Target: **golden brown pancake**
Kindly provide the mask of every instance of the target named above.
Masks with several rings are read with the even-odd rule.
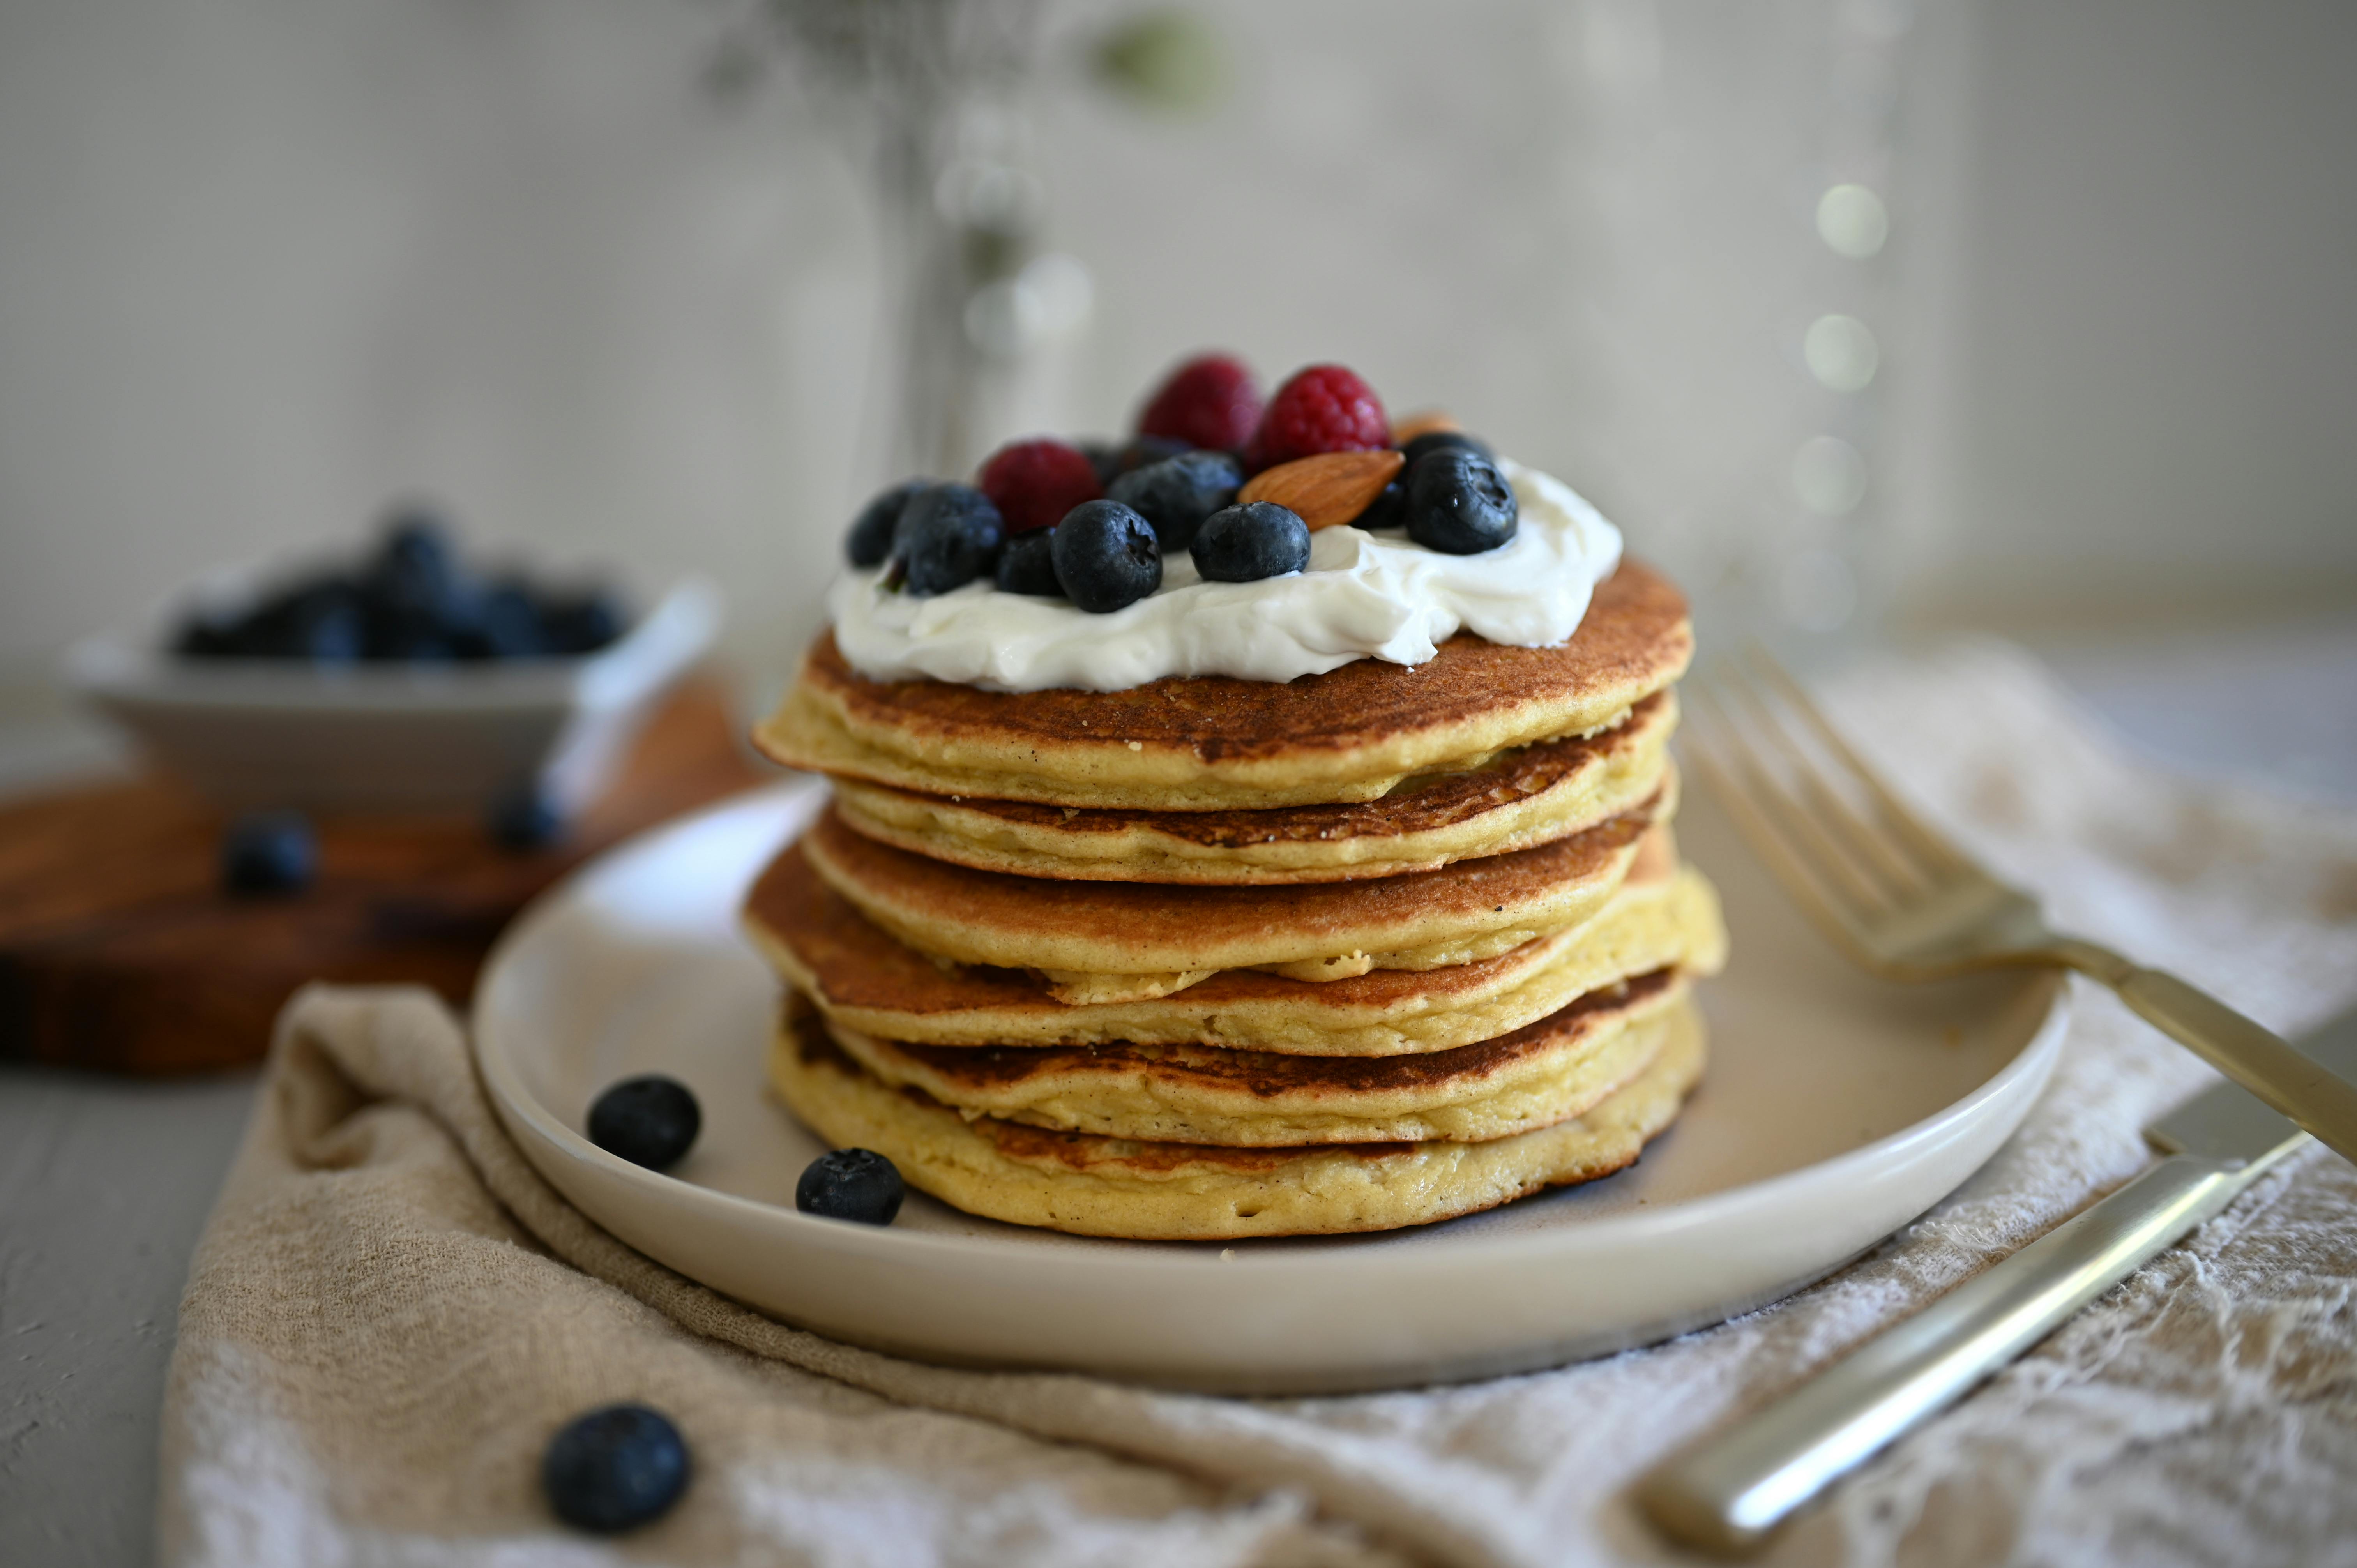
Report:
[[[1715,972],[1723,960],[1725,939],[1715,894],[1697,872],[1679,867],[1666,829],[1647,833],[1624,884],[1592,918],[1481,962],[1426,971],[1377,970],[1358,977],[1315,983],[1253,971],[1228,971],[1177,994],[1115,1004],[1068,1005],[1026,971],[936,964],[885,933],[830,888],[799,853],[783,854],[765,871],[749,894],[743,916],[748,934],[791,985],[815,998],[833,1023],[895,1040],[959,1047],[1000,1045],[1208,1044],[1317,1056],[1383,1056],[1450,1048],[1506,1034],[1551,1013],[1580,994],[1649,970],[1675,966],[1695,973]]]
[[[1598,588],[1577,631],[1561,647],[1517,650],[1460,633],[1418,667],[1366,659],[1286,683],[1221,677],[1169,678],[1113,693],[1066,689],[1011,694],[936,681],[872,682],[850,669],[830,632],[814,643],[784,704],[754,731],[756,746],[779,762],[931,795],[1027,800],[1059,806],[1167,811],[1246,810],[1379,799],[1410,775],[1471,768],[1501,750],[1603,730],[1684,671],[1693,646],[1684,601],[1673,585],[1641,564],[1627,562]]]
[[[909,1045],[830,1026],[835,1043],[888,1087],[912,1087],[963,1112],[1116,1138],[1257,1147],[1431,1140],[1480,1142],[1533,1130],[1582,1113],[1640,1072],[1660,1049],[1667,1012],[1686,994],[1686,982],[1674,971],[1659,971],[1577,999],[1555,1014],[1496,1039],[1440,1052],[1372,1058],[1301,1057],[1200,1046],[968,1048]]]
[[[1676,717],[1674,695],[1665,690],[1642,700],[1624,722],[1595,735],[1545,742],[1504,752],[1477,769],[1412,777],[1375,801],[1249,811],[1175,811],[1058,807],[1021,801],[947,799],[844,779],[836,781],[836,809],[847,825],[902,850],[974,868],[1043,878],[1235,886],[1337,881],[1398,875],[1551,843],[1637,807],[1659,788]]]
[[[845,1057],[798,997],[770,1053],[771,1084],[792,1114],[833,1145],[866,1147],[890,1157],[910,1185],[971,1214],[1080,1234],[1146,1240],[1212,1240],[1382,1230],[1477,1212],[1544,1188],[1603,1177],[1633,1163],[1645,1144],[1670,1123],[1702,1071],[1705,1053],[1700,1018],[1690,1004],[1673,1008],[1663,1043],[1650,1066],[1582,1115],[1513,1136],[1476,1143],[1433,1141],[1259,1149],[1130,1140],[1043,1129],[985,1115],[970,1119],[913,1089],[890,1089]]]
[[[956,962],[1040,971],[1065,998],[1114,1000],[1172,992],[1224,969],[1279,966],[1296,979],[1344,978],[1374,968],[1434,968],[1496,956],[1539,936],[1578,923],[1599,909],[1626,876],[1646,830],[1673,805],[1669,782],[1650,805],[1553,843],[1425,872],[1365,881],[1270,888],[1043,881],[955,866],[889,847],[852,831],[830,809],[796,845],[827,884],[892,936],[930,956]]]

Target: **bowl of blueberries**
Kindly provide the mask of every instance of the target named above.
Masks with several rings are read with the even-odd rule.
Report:
[[[92,637],[69,650],[66,671],[78,691],[124,726],[159,766],[223,807],[382,811],[484,811],[525,797],[567,816],[594,799],[656,701],[708,650],[721,621],[718,593],[701,580],[684,580],[635,617],[611,585],[479,566],[462,556],[448,522],[426,507],[395,508],[363,554],[283,568],[231,570],[201,584],[168,610],[160,637]]]

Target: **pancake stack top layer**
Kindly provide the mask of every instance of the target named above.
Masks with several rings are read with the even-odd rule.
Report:
[[[1673,1118],[1703,1062],[1688,982],[1720,963],[1725,942],[1711,889],[1678,860],[1668,832],[1678,787],[1665,750],[1691,639],[1681,596],[1641,564],[1605,579],[1567,643],[1523,650],[1459,634],[1417,667],[1365,659],[1288,682],[1173,677],[1115,692],[994,692],[942,682],[868,680],[823,635],[756,743],[776,760],[833,776],[834,805],[753,887],[745,923],[792,993],[770,1059],[772,1083],[792,1111],[829,1139],[888,1154],[913,1185],[975,1214],[1095,1235],[1200,1239],[1375,1230],[1445,1218],[1620,1168]]]

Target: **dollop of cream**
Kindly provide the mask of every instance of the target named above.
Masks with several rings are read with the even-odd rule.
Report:
[[[1239,584],[1203,581],[1185,551],[1165,556],[1163,586],[1147,597],[1112,614],[1087,614],[1063,600],[1002,593],[985,581],[928,598],[884,589],[880,569],[846,571],[827,596],[837,643],[850,666],[874,680],[930,678],[1013,693],[1061,687],[1115,692],[1168,676],[1222,675],[1281,682],[1369,657],[1409,666],[1432,659],[1439,644],[1462,628],[1503,646],[1560,645],[1579,627],[1596,585],[1619,566],[1622,536],[1592,505],[1555,478],[1501,458],[1500,467],[1518,497],[1517,536],[1493,551],[1462,557],[1432,551],[1405,537],[1340,525],[1313,532],[1308,568],[1282,577]]]

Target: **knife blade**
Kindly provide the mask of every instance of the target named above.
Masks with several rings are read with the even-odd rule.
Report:
[[[2233,1083],[2221,1083],[2177,1107],[2144,1131],[2165,1158],[2141,1176],[1736,1424],[1681,1450],[1639,1482],[1634,1499],[1661,1530],[1685,1544],[1727,1556],[1745,1555],[1765,1544],[1779,1525],[1843,1475],[1957,1400],[2147,1261],[2222,1210],[2263,1173],[2313,1140],[2290,1122]],[[2352,1010],[2298,1042],[2299,1048],[2345,1077],[2357,1076],[2357,1012]]]

